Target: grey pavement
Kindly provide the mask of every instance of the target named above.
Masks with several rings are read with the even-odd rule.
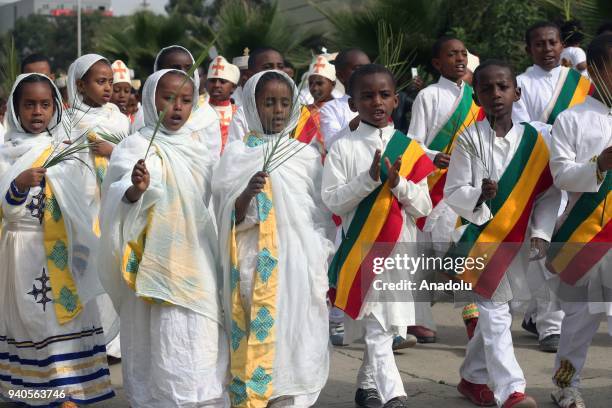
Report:
[[[438,326],[438,342],[434,344],[420,345],[396,354],[396,361],[400,370],[409,399],[410,406],[415,407],[449,408],[454,407],[475,407],[458,394],[455,388],[459,380],[458,371],[463,359],[467,338],[460,314],[462,309],[455,309],[449,304],[437,304],[433,307],[434,317]],[[527,392],[535,398],[540,407],[551,408],[555,406],[550,399],[552,369],[554,361],[554,354],[544,353],[538,350],[537,338],[520,328],[520,317],[516,316],[513,326],[513,333],[515,352],[527,379]],[[589,408],[612,408],[612,339],[607,334],[607,323],[603,321],[589,351],[586,367],[583,373],[583,395]],[[363,345],[355,344],[350,346],[333,348],[329,379],[315,407],[344,408],[352,408],[355,388],[354,384],[363,354]],[[117,397],[109,401],[99,403],[91,406],[97,408],[125,408],[129,406],[122,388],[121,368],[119,364],[111,367],[112,380],[117,392]]]

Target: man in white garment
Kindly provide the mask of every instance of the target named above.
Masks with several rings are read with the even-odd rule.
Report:
[[[348,102],[349,96],[346,94],[327,103],[320,111],[320,118],[321,130],[326,148],[330,149],[335,140],[340,136],[340,131],[348,127],[350,122],[353,124],[352,131],[357,127],[359,120],[355,119],[358,115],[349,108]],[[337,79],[346,89],[350,77],[355,70],[361,66],[370,63],[369,57],[362,51],[356,48],[343,50],[338,54],[334,62]]]
[[[526,32],[527,51],[535,63],[516,79],[521,90],[521,99],[513,106],[513,119],[518,122],[528,122],[542,134],[548,143],[550,140],[550,132],[552,125],[548,123],[548,117],[547,113],[555,102],[559,84],[568,68],[560,66],[560,55],[563,48],[560,36],[560,28],[552,22],[543,22],[530,27]],[[524,329],[538,335],[541,351],[553,352],[557,350],[563,313],[559,307],[554,295],[544,283],[547,275],[542,262],[530,264],[531,273],[529,275],[533,286],[541,288],[538,295],[533,298],[528,306],[522,325]],[[561,213],[567,201],[564,195],[561,206]]]
[[[585,267],[578,275],[572,276],[577,268],[568,267],[564,270],[554,270],[561,275],[560,301],[562,309],[565,313],[561,328],[561,336],[555,362],[553,382],[558,388],[552,393],[552,398],[561,408],[586,406],[579,391],[581,373],[585,363],[588,348],[604,314],[608,316],[608,328],[612,334],[612,283],[609,245],[612,241],[610,204],[605,198],[610,196],[610,178],[612,167],[612,118],[609,105],[609,93],[606,100],[604,89],[612,89],[612,77],[608,76],[604,81],[598,81],[598,75],[591,75],[601,93],[587,99],[584,103],[568,109],[561,113],[553,126],[553,142],[551,152],[551,170],[557,187],[568,192],[569,202],[553,240],[559,241],[558,245],[571,241],[577,231],[584,237],[581,241],[589,241],[594,236],[598,236],[599,243],[592,244],[590,250],[597,250],[597,245],[608,245],[607,255],[593,259],[591,268]],[[612,72],[612,34],[605,34],[595,38],[588,48],[589,71]],[[571,242],[567,245],[579,245],[583,253],[582,258],[588,257],[589,249],[580,242]],[[593,201],[596,209],[602,207],[604,216],[589,217],[593,207]],[[554,268],[558,263],[551,259],[550,265]],[[585,235],[584,230],[592,231]]]

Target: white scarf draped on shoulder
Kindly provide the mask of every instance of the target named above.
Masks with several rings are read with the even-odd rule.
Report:
[[[123,256],[128,242],[136,240],[144,230],[147,236],[135,281],[135,291],[138,296],[165,302],[187,308],[222,323],[222,315],[217,292],[218,265],[216,261],[218,252],[217,236],[206,204],[210,196],[211,161],[206,146],[194,139],[191,131],[184,126],[180,130],[173,132],[166,129],[161,125],[153,140],[146,162],[151,179],[149,187],[137,203],[129,203],[124,200],[125,191],[131,186],[131,174],[134,166],[138,160],[144,158],[153,137],[158,114],[155,104],[155,93],[159,81],[167,72],[185,73],[174,70],[162,70],[156,72],[147,79],[143,92],[144,127],[118,144],[113,153],[106,178],[102,187],[103,199],[100,220],[103,239],[101,259],[101,281],[119,311],[122,295],[129,288],[121,273]]]
[[[82,189],[82,181],[89,170],[78,161],[65,161],[48,169],[45,178],[52,184],[54,196],[60,207],[68,237],[68,266],[73,276],[81,303],[84,304],[103,292],[98,279],[95,261],[96,257],[97,240],[91,228],[94,215],[89,211]],[[12,181],[20,174],[31,167],[38,158],[48,149],[54,149],[51,154],[57,154],[64,146],[57,141],[65,139],[64,129],[61,124],[62,110],[60,93],[51,80],[47,78],[59,103],[48,127],[50,133],[32,134],[23,129],[14,108],[13,98],[15,90],[23,80],[33,75],[45,76],[40,74],[22,74],[17,77],[8,100],[6,116],[7,127],[6,142],[0,146],[0,194],[5,195]]]

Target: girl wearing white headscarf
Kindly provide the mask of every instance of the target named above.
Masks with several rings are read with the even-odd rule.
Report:
[[[211,161],[208,157],[206,148],[186,126],[172,132],[162,125],[153,139],[158,113],[155,103],[156,89],[163,76],[172,73],[184,76],[184,72],[175,70],[161,70],[150,76],[145,83],[142,102],[146,126],[121,142],[115,149],[103,187],[103,203],[100,217],[103,239],[100,258],[101,280],[120,315],[123,380],[131,407],[163,408],[183,406],[196,407],[229,407],[226,389],[228,362],[227,339],[222,327],[222,313],[218,292],[217,236],[207,206],[210,196]],[[129,203],[123,197],[132,184],[131,176],[135,163],[146,156],[146,166],[150,176],[150,186],[137,202]],[[194,88],[194,101],[198,97]],[[152,139],[150,151],[146,154]]]
[[[114,396],[107,367],[103,333],[94,298],[102,292],[94,262],[96,243],[91,227],[93,215],[88,213],[82,190],[84,175],[88,170],[77,162],[65,161],[47,169],[40,187],[34,187],[22,193],[14,181],[22,172],[31,168],[40,168],[47,157],[57,153],[55,139],[63,140],[61,121],[62,111],[61,94],[47,77],[39,74],[23,74],[17,78],[8,102],[6,142],[0,146],[0,192],[2,199],[0,214],[1,226],[0,261],[0,395],[32,406],[44,406],[65,401],[77,403],[92,403]],[[27,83],[48,83],[54,97],[54,114],[46,130],[38,134],[28,133],[21,125],[16,94],[22,92]],[[46,391],[37,395],[31,394],[32,388]]]
[[[214,159],[218,159],[221,153],[222,139],[221,135],[218,115],[214,109],[206,102],[200,105],[199,96],[194,102],[194,109],[191,116],[185,125],[185,128],[196,134],[200,141],[202,141],[207,148]],[[179,45],[171,45],[160,50],[155,59],[154,66],[154,73],[163,68],[171,68],[161,66],[160,61],[173,52],[182,52],[186,53],[194,64],[195,60],[189,50]],[[136,114],[132,129],[135,131],[145,126],[144,113],[140,109]],[[193,79],[196,89],[199,89],[200,80],[198,70],[194,70]]]
[[[260,89],[268,81],[285,81],[293,96],[292,110],[285,132],[295,129],[299,115],[296,86],[284,72],[266,70],[251,77],[244,86],[244,107],[250,131],[249,135],[228,144],[213,175],[213,198],[220,238],[220,249],[224,280],[223,293],[226,327],[231,333],[231,374],[230,394],[233,406],[264,407],[284,406],[308,407],[314,404],[327,379],[329,366],[328,345],[328,313],[326,304],[327,280],[327,261],[333,250],[332,238],[334,229],[331,218],[320,198],[322,168],[320,157],[315,149],[281,134],[266,134],[258,113],[256,102],[256,89],[261,80]],[[295,155],[270,173],[263,191],[251,200],[244,220],[235,225],[235,204],[254,174],[262,170],[266,151],[279,136],[287,138]]]
[[[89,141],[102,140],[99,134],[104,133],[124,137],[129,134],[130,123],[128,118],[122,114],[118,107],[111,102],[98,107],[93,107],[86,104],[82,95],[78,88],[77,81],[82,80],[95,63],[102,61],[108,63],[110,69],[110,62],[102,56],[97,54],[87,54],[80,57],[71,64],[68,71],[67,89],[70,107],[67,112],[72,124],[72,132],[71,136],[73,140],[87,131]],[[96,155],[92,152],[88,157],[91,167],[94,171],[89,173],[87,180],[84,184],[92,212],[97,215],[100,207],[100,188],[106,173],[108,165],[108,158]],[[118,329],[119,324],[116,313],[106,295],[102,295],[97,300],[100,309],[102,321],[107,337],[107,352],[110,357],[121,358]],[[94,228],[99,235],[98,223],[94,220]]]

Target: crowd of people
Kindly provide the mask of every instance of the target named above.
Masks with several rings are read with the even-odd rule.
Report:
[[[440,79],[425,87],[416,75],[407,91],[398,92],[394,74],[357,47],[315,56],[301,81],[294,82],[295,71],[276,48],[260,47],[231,60],[216,55],[207,67],[197,67],[190,51],[176,44],[162,49],[156,57],[152,74],[141,85],[124,62],[89,53],[73,61],[66,76],[54,78],[50,61],[43,55],[26,56],[6,102],[0,150],[0,399],[35,406],[73,407],[114,398],[108,365],[120,360],[126,396],[131,407],[314,407],[330,373],[330,347],[364,339],[364,356],[356,380],[355,404],[359,407],[401,408],[411,406],[392,351],[437,340],[431,300],[418,296],[385,301],[373,288],[375,256],[420,255],[404,243],[420,243],[432,255],[484,259],[482,266],[446,272],[451,279],[472,284],[468,298],[458,301],[467,332],[466,354],[458,376],[457,390],[477,407],[534,408],[538,403],[525,393],[527,381],[514,353],[511,334],[512,312],[524,312],[523,328],[537,335],[541,351],[557,353],[550,366],[552,399],[561,408],[585,408],[579,382],[591,341],[605,315],[612,336],[612,280],[609,251],[612,240],[612,206],[609,202],[612,172],[612,26],[604,25],[583,52],[576,29],[569,35],[553,22],[540,22],[525,30],[525,47],[534,64],[518,77],[507,61],[477,59],[460,39],[444,35],[433,44],[431,63]],[[403,275],[397,266],[384,270],[391,280]],[[411,279],[430,279],[432,271],[420,270]]]

